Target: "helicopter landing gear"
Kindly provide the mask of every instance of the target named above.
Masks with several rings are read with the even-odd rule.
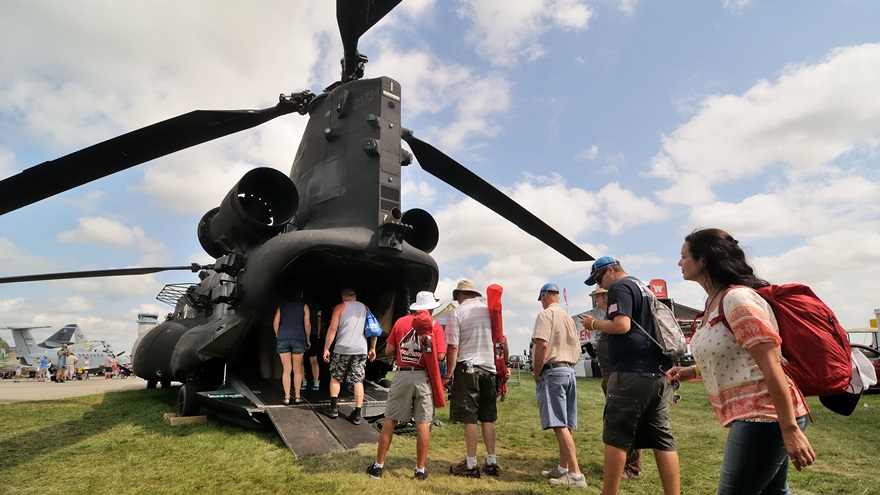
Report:
[[[197,381],[190,381],[184,383],[180,388],[177,399],[176,408],[176,414],[178,417],[193,416],[199,414],[200,406],[197,393],[201,390]]]
[[[148,379],[146,388],[149,389],[155,389],[157,385],[158,381],[159,380],[153,379]]]

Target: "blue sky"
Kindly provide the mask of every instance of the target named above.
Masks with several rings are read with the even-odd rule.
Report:
[[[880,4],[867,1],[684,1],[478,0],[456,1],[406,0],[361,39],[360,50],[370,56],[366,77],[390,76],[403,86],[403,125],[491,182],[595,256],[614,255],[635,277],[665,279],[675,301],[701,308],[705,297],[698,285],[682,281],[677,263],[683,236],[698,227],[721,227],[740,239],[760,275],[775,283],[806,282],[830,304],[846,328],[863,327],[880,303],[880,166],[880,40],[876,28]],[[151,123],[197,109],[265,108],[274,104],[278,95],[307,88],[317,92],[338,78],[340,50],[333,2],[79,1],[11,0],[0,6],[0,12],[0,137],[0,178]],[[212,261],[199,247],[195,226],[249,168],[267,166],[288,172],[306,120],[293,114],[257,128],[171,155],[0,217],[0,274],[7,275]],[[539,304],[535,299],[541,285],[550,280],[566,288],[570,312],[588,309],[587,263],[572,263],[413,165],[404,170],[403,207],[428,209],[439,223],[441,241],[433,254],[441,269],[437,295],[447,301],[458,278],[471,278],[479,288],[496,282],[505,288],[505,327],[515,352],[525,348]],[[136,335],[138,311],[166,314],[171,308],[154,299],[164,284],[196,281],[191,274],[182,272],[149,276],[0,286],[0,326],[33,324],[57,327],[76,322],[91,337],[107,340],[118,350],[129,349]]]

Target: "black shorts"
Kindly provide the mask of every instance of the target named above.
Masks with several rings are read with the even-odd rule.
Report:
[[[603,417],[603,443],[618,448],[627,450],[631,448],[637,449],[650,448],[662,451],[675,451],[676,447],[670,428],[669,412],[671,391],[663,373],[611,372],[607,387],[606,402]]]
[[[467,364],[459,362],[455,368],[450,396],[450,420],[457,423],[475,424],[479,421],[483,423],[494,423],[497,419],[496,393],[495,374],[475,366],[473,373],[467,373]]]

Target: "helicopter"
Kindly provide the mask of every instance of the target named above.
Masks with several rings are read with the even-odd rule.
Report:
[[[353,288],[380,321],[387,334],[396,319],[406,314],[418,291],[436,289],[440,270],[430,254],[439,240],[438,226],[428,211],[402,208],[401,168],[416,162],[427,172],[489,208],[573,261],[592,261],[590,255],[487,182],[401,125],[402,89],[391,77],[364,78],[368,57],[357,50],[359,39],[402,0],[337,0],[336,16],[343,47],[341,78],[317,94],[308,90],[279,96],[276,106],[260,110],[194,111],[131,132],[34,167],[0,181],[0,214],[5,214],[51,196],[154,159],[295,113],[309,118],[289,174],[270,168],[256,168],[244,174],[217,206],[206,213],[196,226],[199,244],[216,261],[212,264],[119,269],[6,277],[0,283],[142,274],[184,269],[198,274],[200,281],[181,290],[167,319],[140,337],[132,349],[134,372],[152,388],[181,382],[176,405],[177,416],[195,416],[203,406],[228,421],[250,427],[274,425],[294,453],[308,455],[325,452],[334,446],[326,437],[302,439],[289,429],[291,424],[323,426],[346,447],[345,435],[357,441],[359,432],[342,430],[313,413],[326,397],[326,390],[308,399],[306,407],[282,408],[278,380],[265,372],[275,354],[264,343],[272,337],[271,319],[287,287],[300,285],[327,315],[343,288]],[[363,416],[379,417],[384,409],[383,387],[369,388]],[[392,366],[381,360],[369,366],[366,379],[377,385]]]

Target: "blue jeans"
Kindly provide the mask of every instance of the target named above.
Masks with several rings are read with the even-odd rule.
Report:
[[[788,455],[783,443],[781,432],[778,423],[735,421],[731,426],[724,451],[717,495],[791,495],[787,484],[788,464]],[[806,429],[807,415],[797,419],[798,425],[802,431]]]

